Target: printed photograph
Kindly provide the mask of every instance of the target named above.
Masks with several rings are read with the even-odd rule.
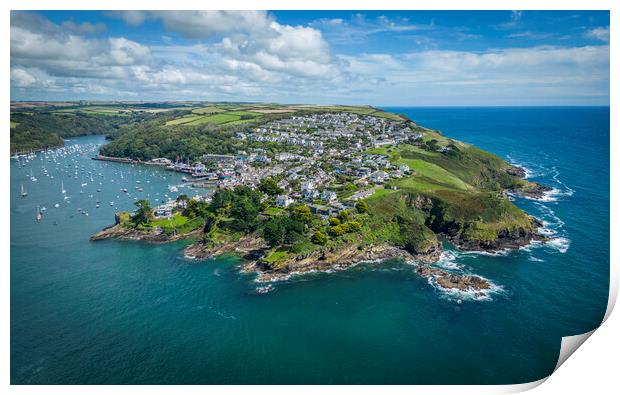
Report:
[[[369,10],[143,11],[14,10],[10,12],[10,302],[10,381],[11,385],[67,384],[296,384],[506,385],[537,382],[554,373],[563,338],[596,330],[606,313],[610,286],[610,11],[461,11]]]

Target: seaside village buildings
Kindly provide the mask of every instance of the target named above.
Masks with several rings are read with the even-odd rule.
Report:
[[[234,155],[204,154],[201,161],[191,164],[176,162],[163,158],[154,159],[150,162],[191,176],[182,179],[199,187],[224,188],[242,185],[257,187],[263,178],[274,176],[283,192],[275,198],[276,206],[284,208],[296,202],[303,202],[309,205],[312,211],[321,215],[330,215],[344,208],[354,206],[356,201],[371,196],[377,187],[410,173],[408,166],[391,164],[387,155],[371,153],[375,149],[417,140],[423,135],[410,128],[416,124],[348,113],[321,113],[280,119],[236,134],[236,139],[244,143],[245,150],[240,150]],[[156,208],[155,215],[162,218],[170,216],[177,203],[170,201]],[[196,198],[210,200],[210,194]],[[343,185],[343,178],[348,186]]]

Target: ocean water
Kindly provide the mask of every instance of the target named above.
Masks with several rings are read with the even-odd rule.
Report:
[[[609,279],[609,108],[386,108],[407,115],[423,125],[495,153],[528,169],[530,178],[556,188],[543,202],[516,198],[515,203],[545,222],[545,230],[555,242],[497,255],[463,253],[448,247],[439,265],[454,271],[475,273],[491,280],[496,288],[484,298],[446,293],[416,275],[407,263],[393,261],[336,272],[311,274],[272,285],[270,292],[259,294],[253,276],[239,273],[235,256],[194,263],[184,258],[181,251],[187,242],[159,245],[122,241],[89,242],[89,235],[112,222],[115,210],[131,208],[134,197],[147,197],[154,202],[169,194],[167,186],[181,184],[180,176],[158,168],[99,162],[90,159],[104,139],[100,136],[76,138],[67,142],[67,153],[54,159],[40,155],[26,164],[11,160],[11,380],[12,384],[93,383],[213,384],[217,383],[458,384],[496,384],[530,382],[549,375],[556,363],[562,337],[586,332],[600,324],[606,308]],[[47,207],[40,222],[35,221],[37,205]],[[69,200],[62,197],[60,181],[64,183]],[[182,186],[178,193],[200,193]],[[29,197],[19,197],[22,183]]]

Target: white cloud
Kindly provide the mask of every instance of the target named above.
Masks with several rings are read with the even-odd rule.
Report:
[[[126,10],[122,11],[110,11],[107,15],[121,19],[126,23],[132,26],[137,26],[142,24],[147,19],[148,15],[146,11],[130,10]]]
[[[107,28],[105,24],[101,22],[94,23],[86,22],[80,23],[76,23],[70,20],[62,23],[62,28],[67,30],[76,34],[95,34],[104,32]]]
[[[585,33],[586,37],[606,42],[610,42],[610,30],[609,26],[605,27],[600,27],[589,30]]]
[[[31,74],[25,70],[20,68],[16,68],[11,70],[11,80],[16,86],[21,87],[26,87],[34,85],[37,81],[35,77]]]
[[[389,28],[391,32],[421,30],[439,32],[441,28],[413,25],[405,19],[377,18],[371,22],[359,16],[351,20],[333,19],[308,26],[294,26],[281,23],[265,12],[160,12],[154,13],[119,12],[114,15],[134,25],[158,18],[175,39],[151,47],[123,37],[96,38],[84,35],[92,26],[53,23],[37,14],[15,12],[11,14],[11,86],[16,98],[67,98],[143,99],[244,100],[412,105],[439,104],[558,104],[557,99],[593,97],[606,101],[609,95],[609,46],[511,48],[476,52],[433,50],[404,53],[366,53],[354,55],[334,54],[323,34],[325,26],[370,27],[371,32]],[[177,40],[174,33],[184,36],[187,40]]]
[[[428,31],[435,28],[433,23],[426,24],[412,23],[406,18],[389,18],[385,16],[380,16],[371,20],[362,14],[356,14],[349,20],[344,20],[340,18],[329,19],[323,18],[311,22],[310,26],[320,29],[333,42],[350,44],[363,42],[370,36],[382,33],[408,33],[422,31]]]
[[[135,42],[122,38],[109,38],[109,54],[107,54],[112,64],[119,65],[130,65],[140,63],[144,63],[150,56],[150,52],[149,48]]]
[[[16,68],[12,68],[10,73],[11,81],[11,85],[20,88],[40,88],[51,89],[56,87],[53,79],[43,71],[35,69]]]
[[[164,25],[167,30],[177,32],[188,38],[207,38],[215,35],[232,33],[237,32],[260,32],[265,30],[269,26],[271,19],[265,11],[158,11],[150,13],[153,17],[161,19]]]
[[[587,96],[595,96],[603,99],[609,95],[609,46],[587,46],[583,47],[544,47],[516,48],[478,52],[436,50],[411,53],[399,56],[360,55],[346,58],[351,71],[369,77],[360,79],[356,84],[358,88],[366,88],[371,96],[374,91],[377,97],[397,97],[401,105],[426,104],[443,105],[472,103],[495,105],[522,103],[554,104],[569,97],[573,100]]]

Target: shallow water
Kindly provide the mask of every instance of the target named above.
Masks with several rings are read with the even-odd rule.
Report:
[[[410,265],[393,261],[371,266],[361,265],[345,271],[304,275],[267,287],[238,272],[235,257],[199,262],[186,261],[181,252],[186,242],[161,245],[114,241],[88,242],[89,235],[112,222],[115,210],[132,208],[133,197],[163,198],[168,185],[180,185],[180,175],[154,167],[98,162],[90,159],[103,137],[76,138],[66,144],[79,144],[79,149],[54,163],[38,157],[21,167],[11,159],[11,383],[506,383],[533,381],[549,374],[556,363],[561,337],[589,331],[600,323],[606,307],[609,278],[609,108],[387,108],[407,115],[425,126],[442,130],[446,135],[475,144],[528,168],[531,179],[558,188],[545,202],[518,199],[514,202],[545,222],[545,227],[557,240],[546,246],[535,245],[515,252],[492,255],[459,252],[449,248],[439,265],[454,271],[480,274],[498,287],[483,300],[445,293],[414,273]],[[46,207],[41,223],[34,220],[37,205]],[[63,200],[60,185],[61,178],[71,199]],[[29,196],[19,197],[22,182]],[[31,167],[37,182],[29,180]],[[197,193],[181,187],[179,193]],[[43,164],[52,178],[43,175]],[[126,187],[131,197],[119,191]],[[90,215],[79,214],[78,207]]]

